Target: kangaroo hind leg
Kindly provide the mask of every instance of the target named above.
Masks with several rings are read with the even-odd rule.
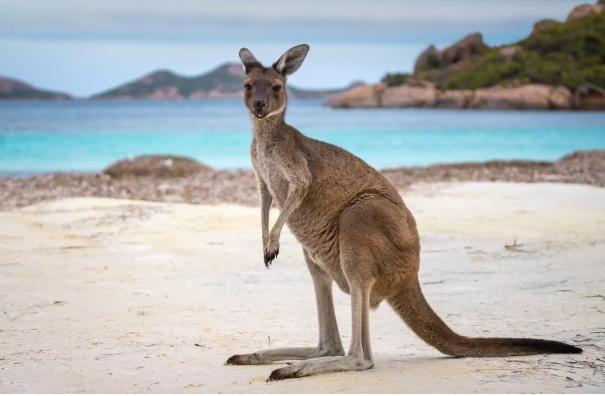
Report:
[[[358,227],[351,227],[351,220],[354,224],[360,220],[356,215],[357,211],[348,210],[349,213],[341,217],[340,223],[341,227],[339,240],[340,256],[340,265],[348,283],[351,299],[352,324],[351,343],[347,355],[342,357],[323,357],[295,363],[289,366],[278,369],[272,372],[268,380],[278,380],[308,376],[317,374],[344,371],[359,371],[372,368],[374,365],[370,339],[369,320],[370,303],[373,286],[375,282],[372,269],[374,265],[375,247],[367,237],[366,229]]]
[[[352,310],[352,334],[350,347],[346,356],[326,357],[320,357],[294,363],[288,366],[274,370],[269,376],[268,381],[281,380],[291,378],[296,378],[318,374],[343,371],[360,371],[369,369],[374,366],[369,336],[369,299],[370,287],[363,287],[360,285],[350,285]]]

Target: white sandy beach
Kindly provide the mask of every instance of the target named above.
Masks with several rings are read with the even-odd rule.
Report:
[[[276,366],[223,366],[228,356],[271,347],[316,345],[317,324],[312,286],[298,242],[284,229],[279,256],[269,271],[263,265],[260,238],[260,209],[233,205],[193,205],[92,198],[66,199],[0,212],[0,393],[150,393],[225,393],[490,392],[605,393],[605,189],[583,185],[561,184],[458,183],[414,185],[403,197],[418,221],[423,244],[421,279],[425,295],[438,314],[457,331],[465,335],[535,337],[564,341],[584,347],[584,354],[480,359],[454,359],[445,357],[418,339],[385,304],[370,316],[376,367],[368,371],[330,374],[266,384],[265,379]],[[349,297],[335,288],[336,309],[344,346],[350,341]]]

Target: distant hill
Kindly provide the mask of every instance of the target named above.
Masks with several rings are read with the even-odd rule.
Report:
[[[162,70],[156,71],[134,81],[124,84],[112,89],[92,96],[91,99],[193,99],[216,98],[242,98],[244,73],[242,66],[238,63],[226,63],[207,73],[192,77],[181,76],[168,70]],[[300,98],[324,98],[330,94],[342,91],[343,90],[307,90],[289,86],[291,97]]]
[[[64,93],[41,90],[21,81],[5,77],[0,76],[0,100],[5,99],[5,100],[12,99],[43,99],[60,100],[71,99],[70,95]]]

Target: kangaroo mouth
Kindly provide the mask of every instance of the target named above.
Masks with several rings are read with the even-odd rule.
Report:
[[[266,117],[267,114],[261,113],[253,113],[256,118],[257,116],[257,119],[264,119],[262,118]]]

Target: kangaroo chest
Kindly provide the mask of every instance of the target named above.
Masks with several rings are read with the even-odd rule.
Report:
[[[296,238],[307,252],[313,261],[327,272],[336,280],[340,287],[346,289],[344,278],[340,266],[337,223],[333,217],[333,213],[326,211],[325,205],[318,204],[316,199],[319,194],[323,196],[326,191],[322,187],[320,192],[316,191],[317,188],[312,186],[302,204],[287,217],[286,223]],[[288,179],[284,172],[283,162],[288,158],[280,158],[275,147],[254,141],[251,150],[252,160],[256,173],[265,183],[273,199],[281,210],[287,198],[289,187]]]
[[[253,142],[252,152],[253,156],[252,160],[255,170],[265,183],[266,184],[270,194],[280,209],[286,201],[289,185],[288,180],[277,165],[278,160],[275,156],[274,150],[270,147],[264,147],[261,145]]]

